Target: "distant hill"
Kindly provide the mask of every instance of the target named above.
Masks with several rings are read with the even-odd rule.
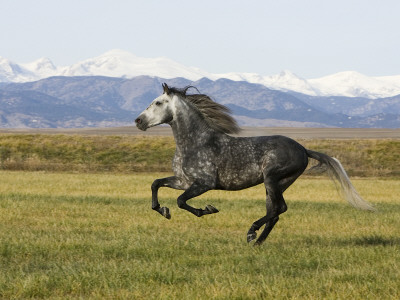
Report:
[[[214,100],[230,107],[240,124],[250,126],[340,127],[353,127],[400,128],[400,96],[375,99],[365,98],[312,96],[292,91],[272,90],[261,84],[225,79],[212,80],[205,78],[194,81],[182,78],[167,79],[147,76],[138,76],[130,79],[99,76],[57,76],[30,82],[0,84],[0,128],[47,128],[102,127],[132,125],[137,114],[147,107],[152,100],[162,93],[161,82],[167,82],[170,86],[182,87],[190,84],[195,86],[203,93],[210,95]]]

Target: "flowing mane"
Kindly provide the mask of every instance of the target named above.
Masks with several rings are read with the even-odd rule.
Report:
[[[199,92],[196,87],[190,86],[181,89],[172,87],[169,87],[169,93],[179,95],[183,99],[189,103],[193,105],[194,108],[198,110],[208,125],[215,130],[223,133],[232,134],[240,132],[240,128],[235,120],[231,115],[231,112],[229,108],[212,100],[209,96],[200,93],[198,94],[187,94],[187,92],[190,88],[194,88]]]

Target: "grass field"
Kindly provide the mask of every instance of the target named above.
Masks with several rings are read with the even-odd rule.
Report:
[[[171,208],[172,220],[166,220],[150,209],[150,187],[152,180],[167,174],[153,173],[119,174],[88,174],[0,171],[0,298],[9,299],[40,298],[63,299],[344,299],[400,299],[400,180],[368,178],[352,180],[365,199],[377,206],[378,212],[374,213],[356,210],[342,200],[329,180],[324,178],[304,178],[297,181],[285,194],[289,208],[262,247],[250,247],[245,241],[247,231],[252,222],[264,214],[264,191],[262,186],[238,192],[212,191],[190,202],[199,208],[211,203],[221,210],[219,214],[198,218],[177,208],[175,199],[180,192],[167,189],[160,189],[160,201]]]

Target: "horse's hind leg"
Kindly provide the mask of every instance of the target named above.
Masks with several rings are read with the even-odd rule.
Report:
[[[257,240],[255,245],[260,245],[268,236],[271,231],[279,219],[279,215],[283,213],[287,210],[287,207],[283,197],[281,188],[280,188],[278,183],[272,179],[266,178],[264,182],[266,188],[267,198],[266,203],[267,213],[265,217],[260,220],[265,221],[265,227],[263,231]]]
[[[264,183],[266,188],[267,197],[267,215],[254,222],[251,227],[247,234],[247,241],[250,242],[257,237],[256,231],[260,229],[264,224],[266,224],[263,231],[256,242],[256,245],[260,245],[267,237],[279,219],[279,215],[283,213],[287,210],[287,206],[283,197],[283,192],[303,173],[306,163],[305,163],[303,167],[299,168],[294,172],[290,175],[282,178],[277,182],[272,179],[268,179],[266,174]]]
[[[283,197],[283,193],[304,171],[308,163],[308,158],[306,153],[302,147],[297,147],[286,153],[286,155],[280,156],[271,153],[265,157],[264,164],[265,167],[263,171],[264,183],[267,195],[266,200],[266,204],[267,212],[266,216],[253,223],[248,233],[247,237],[248,243],[257,237],[256,231],[261,228],[262,225],[265,224],[265,228],[257,240],[255,245],[260,245],[267,237],[279,219],[279,215],[283,213],[287,210],[287,206]]]
[[[247,234],[247,242],[249,243],[255,239],[256,239],[257,235],[256,231],[257,231],[265,224],[267,220],[267,216],[264,216],[253,223],[249,230]]]
[[[264,183],[266,188],[266,204],[267,214],[263,217],[253,223],[249,230],[247,234],[247,242],[253,241],[257,236],[257,232],[265,223],[265,228],[255,244],[261,244],[267,237],[279,219],[279,215],[283,213],[287,210],[287,207],[282,194],[283,192],[277,183],[270,179],[265,179]]]
[[[282,194],[301,174],[301,170],[291,176],[281,179],[278,184],[278,189],[275,195],[279,195],[277,200],[275,200],[278,208],[278,215],[281,214],[287,210],[287,207]],[[254,222],[250,228],[247,234],[247,241],[250,242],[256,239],[257,235],[256,231],[258,231],[272,216],[268,216],[268,211],[268,207],[272,207],[269,210],[272,210],[273,203],[270,197],[271,193],[269,195],[268,192],[267,183],[266,185],[267,197],[267,215]],[[278,220],[279,218],[277,215],[276,219],[266,225],[267,230],[264,230],[256,244],[261,244],[266,238]],[[276,186],[276,184],[268,183],[268,186]]]

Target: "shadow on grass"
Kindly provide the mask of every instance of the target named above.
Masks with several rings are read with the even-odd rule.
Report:
[[[390,238],[374,235],[370,236],[364,236],[346,239],[341,239],[336,241],[335,244],[339,245],[340,246],[399,246],[400,244],[400,237],[390,237]]]
[[[367,236],[362,236],[342,238],[331,238],[320,236],[305,237],[298,242],[303,243],[309,246],[336,247],[376,247],[380,246],[387,247],[395,247],[400,246],[400,237],[386,237],[378,235],[365,235]]]
[[[395,213],[400,213],[400,204],[396,203],[370,203],[375,207],[376,211],[372,211],[362,210],[355,208],[348,203],[344,199],[340,202],[328,202],[308,201],[300,200],[293,202],[288,201],[288,210],[297,211],[309,214],[315,212],[325,212],[327,213],[336,212],[338,215],[343,213],[348,214],[354,214],[354,213],[370,215],[380,215],[388,213],[392,214]],[[338,195],[338,199],[340,199],[341,195]]]

